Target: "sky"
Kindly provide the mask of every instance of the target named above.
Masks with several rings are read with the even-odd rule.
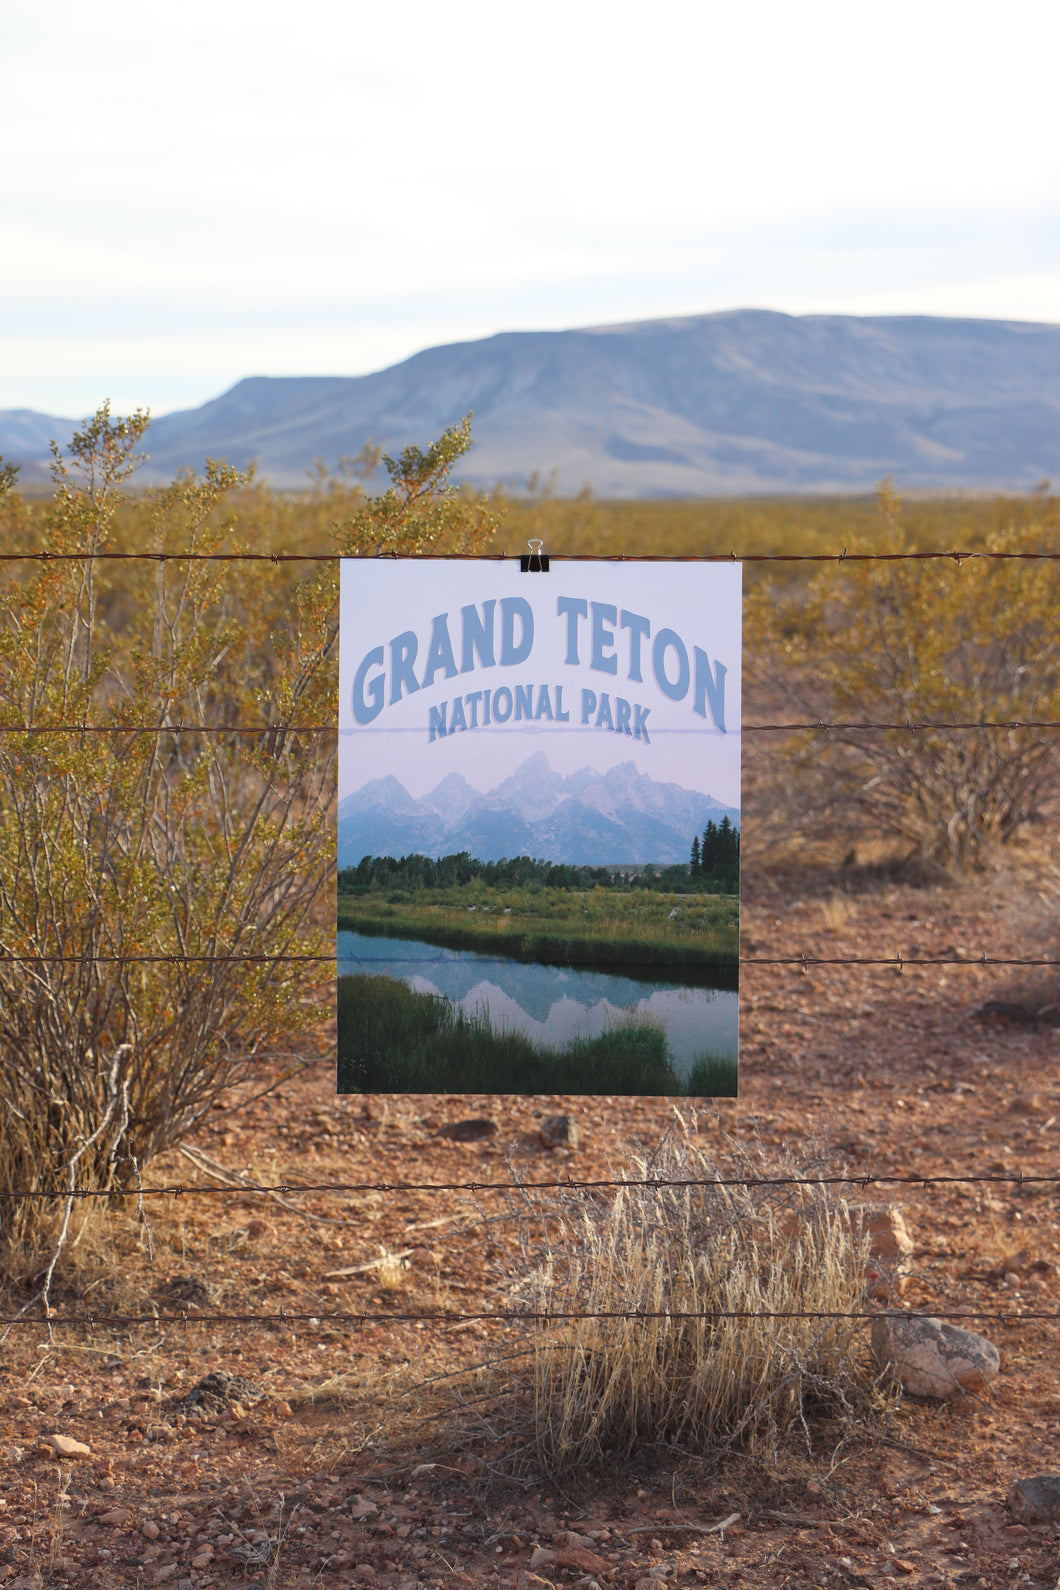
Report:
[[[544,753],[553,772],[564,775],[589,767],[600,773],[630,761],[657,783],[673,783],[740,807],[741,647],[741,569],[731,564],[557,561],[548,573],[522,574],[517,560],[344,560],[341,574],[338,791],[340,801],[369,782],[393,775],[416,800],[455,772],[482,793],[494,789],[529,758]],[[493,636],[493,663],[487,667],[479,650],[464,651],[462,608],[472,605]],[[709,696],[703,691],[704,713],[696,714],[696,649],[707,659],[725,732],[719,732]],[[496,722],[498,692],[530,684],[534,721],[517,720],[512,699],[503,699],[504,723]],[[513,611],[510,621],[511,661],[502,652],[505,601],[527,602],[532,618],[528,631]],[[472,708],[467,694],[488,690],[495,707],[488,728],[481,698]],[[431,711],[445,705],[445,733],[430,738]],[[453,700],[459,696],[466,729],[453,730]],[[620,700],[628,705],[622,730]]]
[[[848,0],[655,1],[536,0],[532,7],[477,0],[442,7],[433,0],[299,0],[188,0],[156,7],[129,0],[3,0],[0,32],[0,406],[79,418],[109,397],[116,411],[192,408],[250,374],[358,374],[385,367],[425,347],[510,330],[567,328],[756,306],[793,313],[946,314],[1060,322],[1060,160],[1055,87],[1060,7],[1035,0],[895,0],[885,8],[852,6]]]

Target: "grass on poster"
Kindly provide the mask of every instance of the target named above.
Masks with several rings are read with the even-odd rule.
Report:
[[[381,975],[338,978],[338,1092],[350,1092],[558,1093],[645,1096],[735,1097],[737,1090],[737,1063],[711,1054],[697,1058],[686,1081],[676,1071],[662,1030],[647,1022],[623,1023],[597,1037],[575,1039],[559,1050],[537,1045],[517,1032],[493,1030],[486,1018],[464,1015],[445,996],[415,992],[399,981]]]

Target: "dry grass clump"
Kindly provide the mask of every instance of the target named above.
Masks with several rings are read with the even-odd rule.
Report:
[[[690,1124],[680,1118],[656,1154],[636,1154],[624,1174],[632,1183],[605,1200],[576,1189],[562,1193],[544,1258],[517,1290],[521,1307],[539,1317],[528,1323],[533,1348],[535,1439],[538,1458],[548,1470],[574,1468],[660,1442],[699,1454],[735,1445],[775,1459],[781,1439],[796,1430],[811,1445],[811,1417],[838,1415],[847,1427],[883,1406],[865,1362],[862,1321],[843,1317],[861,1310],[865,1243],[847,1205],[824,1186],[763,1185],[761,1178],[791,1173],[730,1144],[724,1167],[694,1141]],[[725,1185],[734,1176],[760,1179],[753,1185]],[[677,1185],[634,1185],[644,1178]]]

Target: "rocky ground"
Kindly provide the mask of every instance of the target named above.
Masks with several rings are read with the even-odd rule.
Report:
[[[925,1179],[858,1193],[899,1203],[915,1244],[915,1273],[902,1307],[967,1313],[1001,1351],[1001,1373],[986,1393],[938,1402],[906,1397],[888,1425],[842,1445],[826,1425],[770,1463],[733,1454],[718,1461],[663,1449],[558,1483],[502,1457],[526,1412],[514,1359],[503,1372],[476,1369],[520,1345],[512,1326],[473,1319],[442,1330],[417,1319],[381,1323],[372,1316],[443,1310],[471,1315],[503,1307],[521,1258],[509,1204],[490,1192],[253,1194],[240,1178],[281,1183],[484,1182],[509,1176],[509,1163],[529,1177],[607,1175],[631,1139],[653,1140],[668,1128],[672,1106],[652,1099],[336,1097],[325,1032],[323,1056],[240,1113],[217,1112],[183,1153],[152,1166],[152,1183],[184,1186],[182,1195],[144,1199],[144,1219],[96,1213],[83,1228],[55,1297],[56,1321],[18,1325],[0,1349],[0,1586],[73,1587],[342,1586],[689,1586],[1058,1585],[1060,1526],[1015,1515],[1006,1500],[1019,1479],[1060,1470],[1058,1334],[1060,1238],[1056,1186],[1028,1179],[1060,1173],[1060,1028],[1031,1017],[1051,991],[1031,976],[975,964],[978,957],[1056,953],[1055,899],[1026,878],[944,890],[863,879],[856,893],[837,876],[748,881],[742,905],[746,956],[903,954],[896,969],[747,967],[742,994],[741,1098],[698,1120],[699,1141],[758,1139],[767,1152],[825,1143],[833,1172]],[[539,1124],[563,1112],[578,1124],[577,1146],[547,1147]],[[465,1142],[436,1134],[466,1116],[489,1117],[497,1131]],[[1026,1180],[932,1183],[928,1178],[972,1173],[1001,1178],[1021,1172]],[[135,1327],[104,1323],[128,1312],[150,1316]],[[97,1324],[62,1325],[68,1313],[94,1316]],[[931,954],[951,957],[955,965],[917,965]]]

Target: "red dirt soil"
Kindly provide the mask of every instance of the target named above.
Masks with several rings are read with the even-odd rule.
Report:
[[[558,1484],[499,1465],[498,1407],[472,1368],[513,1340],[511,1326],[477,1321],[440,1330],[420,1322],[357,1324],[334,1315],[433,1310],[473,1313],[504,1307],[517,1258],[515,1226],[499,1194],[373,1192],[262,1197],[232,1184],[242,1175],[277,1183],[506,1180],[508,1155],[527,1178],[607,1176],[631,1140],[656,1141],[673,1117],[668,1101],[597,1098],[335,1097],[331,1034],[317,1034],[320,1057],[269,1097],[203,1125],[190,1149],[151,1166],[151,1184],[184,1184],[182,1196],[145,1199],[146,1223],[100,1212],[91,1219],[54,1298],[54,1328],[38,1318],[11,1331],[0,1357],[0,1586],[39,1587],[373,1586],[722,1585],[797,1587],[909,1585],[1058,1585],[1058,1526],[1016,1522],[1005,1505],[1014,1480],[1059,1468],[1057,1358],[1060,1239],[1055,1186],[1015,1181],[874,1187],[856,1195],[897,1202],[916,1244],[916,1274],[902,1306],[931,1311],[983,1311],[992,1318],[967,1321],[1000,1347],[1003,1370],[987,1395],[942,1404],[906,1400],[882,1434],[843,1446],[821,1429],[812,1455],[794,1442],[774,1470],[735,1455],[714,1462],[664,1450]],[[723,1136],[797,1152],[812,1138],[831,1151],[830,1170],[858,1175],[1055,1175],[1060,1124],[1060,1028],[978,1019],[984,1001],[1019,995],[1013,974],[974,963],[981,954],[1023,956],[1049,909],[1027,882],[924,889],[881,882],[847,894],[792,878],[744,885],[743,952],[747,957],[903,954],[904,968],[746,966],[741,996],[741,1099],[700,1113],[699,1140],[708,1146]],[[226,1403],[182,1409],[180,1400],[211,1370],[247,1378]],[[578,1147],[549,1151],[536,1132],[540,1118],[563,1111],[577,1119]],[[62,1314],[141,1312],[155,1304],[158,1324],[62,1327]],[[486,1142],[455,1143],[434,1135],[444,1123],[481,1113],[499,1128]],[[91,1455],[63,1461],[47,1448],[53,1433],[85,1442]],[[266,1324],[209,1324],[215,1314],[272,1314]],[[964,964],[918,967],[931,954]],[[280,1309],[313,1321],[275,1323]]]

